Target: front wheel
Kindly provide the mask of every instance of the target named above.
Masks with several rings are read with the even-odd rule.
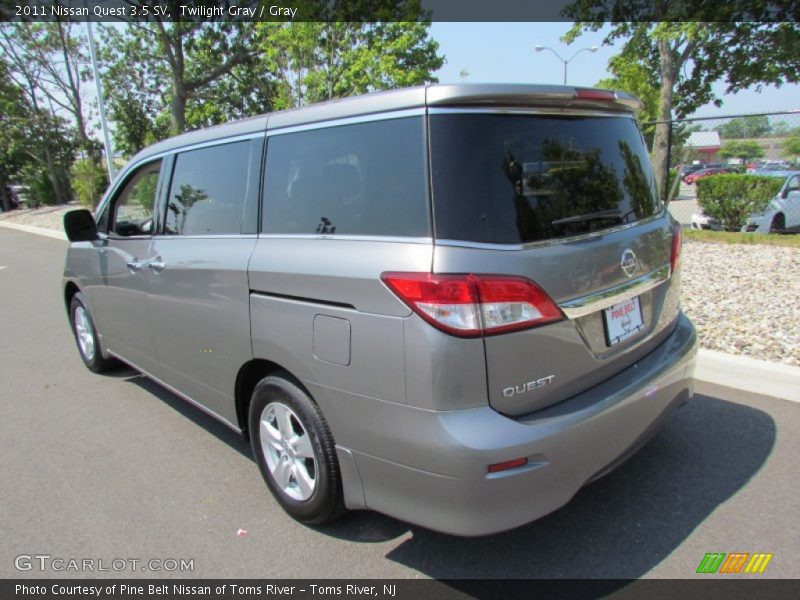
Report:
[[[104,358],[100,349],[97,331],[82,294],[78,292],[73,296],[70,306],[70,322],[80,355],[85,365],[93,372],[103,372],[117,367],[120,363],[112,358]]]
[[[265,378],[255,387],[249,410],[249,428],[253,452],[260,470],[271,492],[287,513],[303,523],[320,524],[333,520],[344,512],[341,477],[333,438],[319,408],[302,389],[286,377],[274,375]]]
[[[782,214],[778,214],[773,217],[770,227],[770,233],[783,233],[785,230],[785,216]]]

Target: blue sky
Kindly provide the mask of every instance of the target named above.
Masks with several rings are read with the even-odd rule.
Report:
[[[535,52],[533,48],[537,44],[554,48],[562,57],[569,58],[579,49],[595,45],[601,46],[595,53],[583,52],[570,62],[568,68],[568,84],[590,86],[608,75],[606,68],[609,60],[619,49],[602,46],[603,32],[587,32],[569,47],[558,39],[572,26],[570,22],[541,23],[458,23],[436,22],[431,25],[430,34],[440,43],[440,52],[446,56],[447,62],[436,74],[441,83],[459,82],[461,69],[469,70],[469,82],[563,83],[563,64],[550,52]],[[695,116],[717,116],[757,112],[767,112],[800,109],[800,85],[788,84],[779,88],[765,86],[760,93],[752,89],[733,95],[724,95],[721,109],[711,105],[700,107]],[[717,84],[715,89],[719,95],[724,92],[725,84]]]

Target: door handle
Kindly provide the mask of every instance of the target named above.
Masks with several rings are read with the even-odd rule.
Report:
[[[163,271],[167,265],[160,258],[158,258],[147,263],[148,268],[153,271],[157,273]]]
[[[126,263],[127,268],[132,271],[137,271],[141,270],[142,266],[142,262],[137,259],[134,259]]]

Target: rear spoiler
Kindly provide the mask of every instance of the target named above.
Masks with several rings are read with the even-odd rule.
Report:
[[[589,108],[629,112],[638,112],[643,106],[642,102],[632,95],[622,92],[589,88],[549,85],[503,84],[445,84],[426,87],[426,105],[432,107],[459,106],[465,107],[476,106],[516,107],[535,106],[554,106],[572,108]]]

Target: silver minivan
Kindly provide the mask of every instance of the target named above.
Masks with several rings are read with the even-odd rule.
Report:
[[[64,298],[81,357],[93,372],[125,362],[251,440],[254,456],[269,489],[285,510],[303,523],[324,523],[348,509],[371,509],[436,530],[463,535],[488,534],[519,526],[561,507],[585,484],[607,473],[641,446],[672,410],[692,397],[696,335],[679,306],[681,231],[658,197],[645,144],[633,117],[638,101],[622,93],[560,86],[458,84],[403,89],[275,113],[186,134],[156,144],[137,154],[112,184],[95,214],[77,210],[64,217],[69,246],[63,281]]]

